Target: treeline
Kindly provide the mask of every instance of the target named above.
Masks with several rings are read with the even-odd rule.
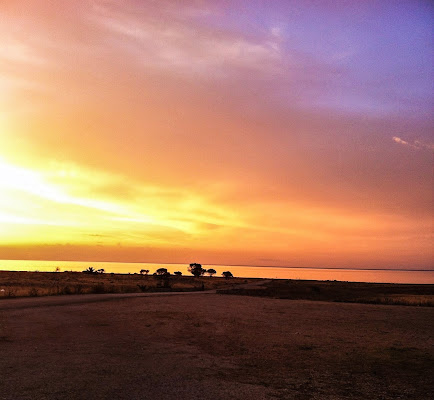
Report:
[[[188,270],[194,277],[198,277],[203,276],[206,274],[212,277],[217,273],[215,269],[211,268],[209,269],[203,268],[201,264],[197,263],[191,263],[188,268]],[[166,277],[171,275],[166,268],[159,268],[152,274],[155,276]],[[102,274],[106,271],[103,269],[97,269],[90,267],[83,271],[83,273],[92,274]],[[225,271],[221,274],[224,278],[228,279],[233,277],[233,274],[229,271]],[[145,269],[141,269],[140,272],[141,275],[148,276],[150,271],[151,270]],[[182,271],[177,271],[172,274],[178,276],[182,276]]]

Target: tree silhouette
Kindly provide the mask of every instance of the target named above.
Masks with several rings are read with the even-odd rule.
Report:
[[[206,271],[209,275],[211,278],[215,273],[216,275],[216,270],[211,268],[212,269],[209,269]]]
[[[140,272],[141,275],[145,275],[147,276],[149,272],[149,270],[145,269],[141,269]]]
[[[155,279],[158,281],[157,286],[158,287],[170,288],[170,274],[166,268],[160,268],[156,270],[157,271],[153,274]]]
[[[174,271],[174,275],[178,276],[182,276],[182,272],[178,271],[176,271],[175,273]]]
[[[196,277],[200,277],[202,275],[206,272],[206,270],[202,268],[202,265],[197,263],[191,263],[188,269],[189,272]]]
[[[98,272],[92,267],[88,267],[87,269],[83,271],[83,273],[94,274]]]
[[[95,272],[101,274],[102,274],[106,271],[105,270],[101,268],[102,269],[99,269]]]
[[[223,275],[225,279],[228,279],[233,277],[233,274],[229,271],[225,271],[222,273],[222,277]]]
[[[164,275],[169,274],[167,269],[165,268],[160,268],[156,270],[156,274],[162,276],[160,275]]]

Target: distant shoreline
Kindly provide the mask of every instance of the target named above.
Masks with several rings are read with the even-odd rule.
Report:
[[[230,271],[235,277],[273,279],[287,279],[356,282],[389,283],[416,284],[434,284],[434,270],[425,270],[383,269],[373,268],[369,269],[321,268],[254,266],[246,266],[209,264],[201,263],[205,269],[212,269],[216,271],[215,276],[222,276],[223,271]],[[0,270],[11,271],[82,271],[91,267],[95,269],[104,269],[106,273],[118,273],[133,274],[138,273],[142,270],[147,270],[151,274],[160,268],[166,268],[169,273],[181,272],[185,276],[190,275],[188,268],[189,264],[169,263],[129,263],[107,262],[65,261],[25,260],[0,260]]]
[[[201,263],[201,264],[206,266],[229,267],[263,268],[299,269],[304,270],[331,270],[354,271],[387,271],[420,272],[434,272],[434,269],[419,269],[397,268],[360,268],[338,267],[309,267],[289,266],[261,265],[239,264],[231,264]],[[65,262],[80,263],[99,263],[126,264],[145,264],[168,265],[189,265],[191,262],[173,262],[151,261],[106,261],[84,260],[46,260],[24,259],[0,259],[0,263],[3,261],[14,261],[37,262],[57,262],[61,263]]]

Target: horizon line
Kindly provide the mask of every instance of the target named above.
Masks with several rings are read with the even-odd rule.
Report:
[[[396,268],[359,268],[337,267],[308,267],[286,266],[261,265],[239,264],[229,264],[201,263],[201,265],[215,266],[240,267],[267,268],[296,269],[330,270],[344,270],[367,271],[397,271],[420,272],[434,272],[434,269],[418,269]],[[44,260],[22,259],[0,259],[0,261],[24,261],[47,262],[72,262],[95,263],[106,263],[129,264],[157,264],[180,265],[184,264],[189,265],[190,263],[169,262],[139,261],[97,261],[75,260]]]

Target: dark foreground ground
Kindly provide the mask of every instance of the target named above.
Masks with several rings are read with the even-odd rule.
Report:
[[[93,295],[14,299],[4,299],[0,303],[0,399],[16,400],[27,399],[235,399],[430,399],[433,392],[433,356],[434,308],[418,307],[334,303],[197,293],[147,295],[143,297],[106,298],[119,295],[101,295],[100,300]]]

